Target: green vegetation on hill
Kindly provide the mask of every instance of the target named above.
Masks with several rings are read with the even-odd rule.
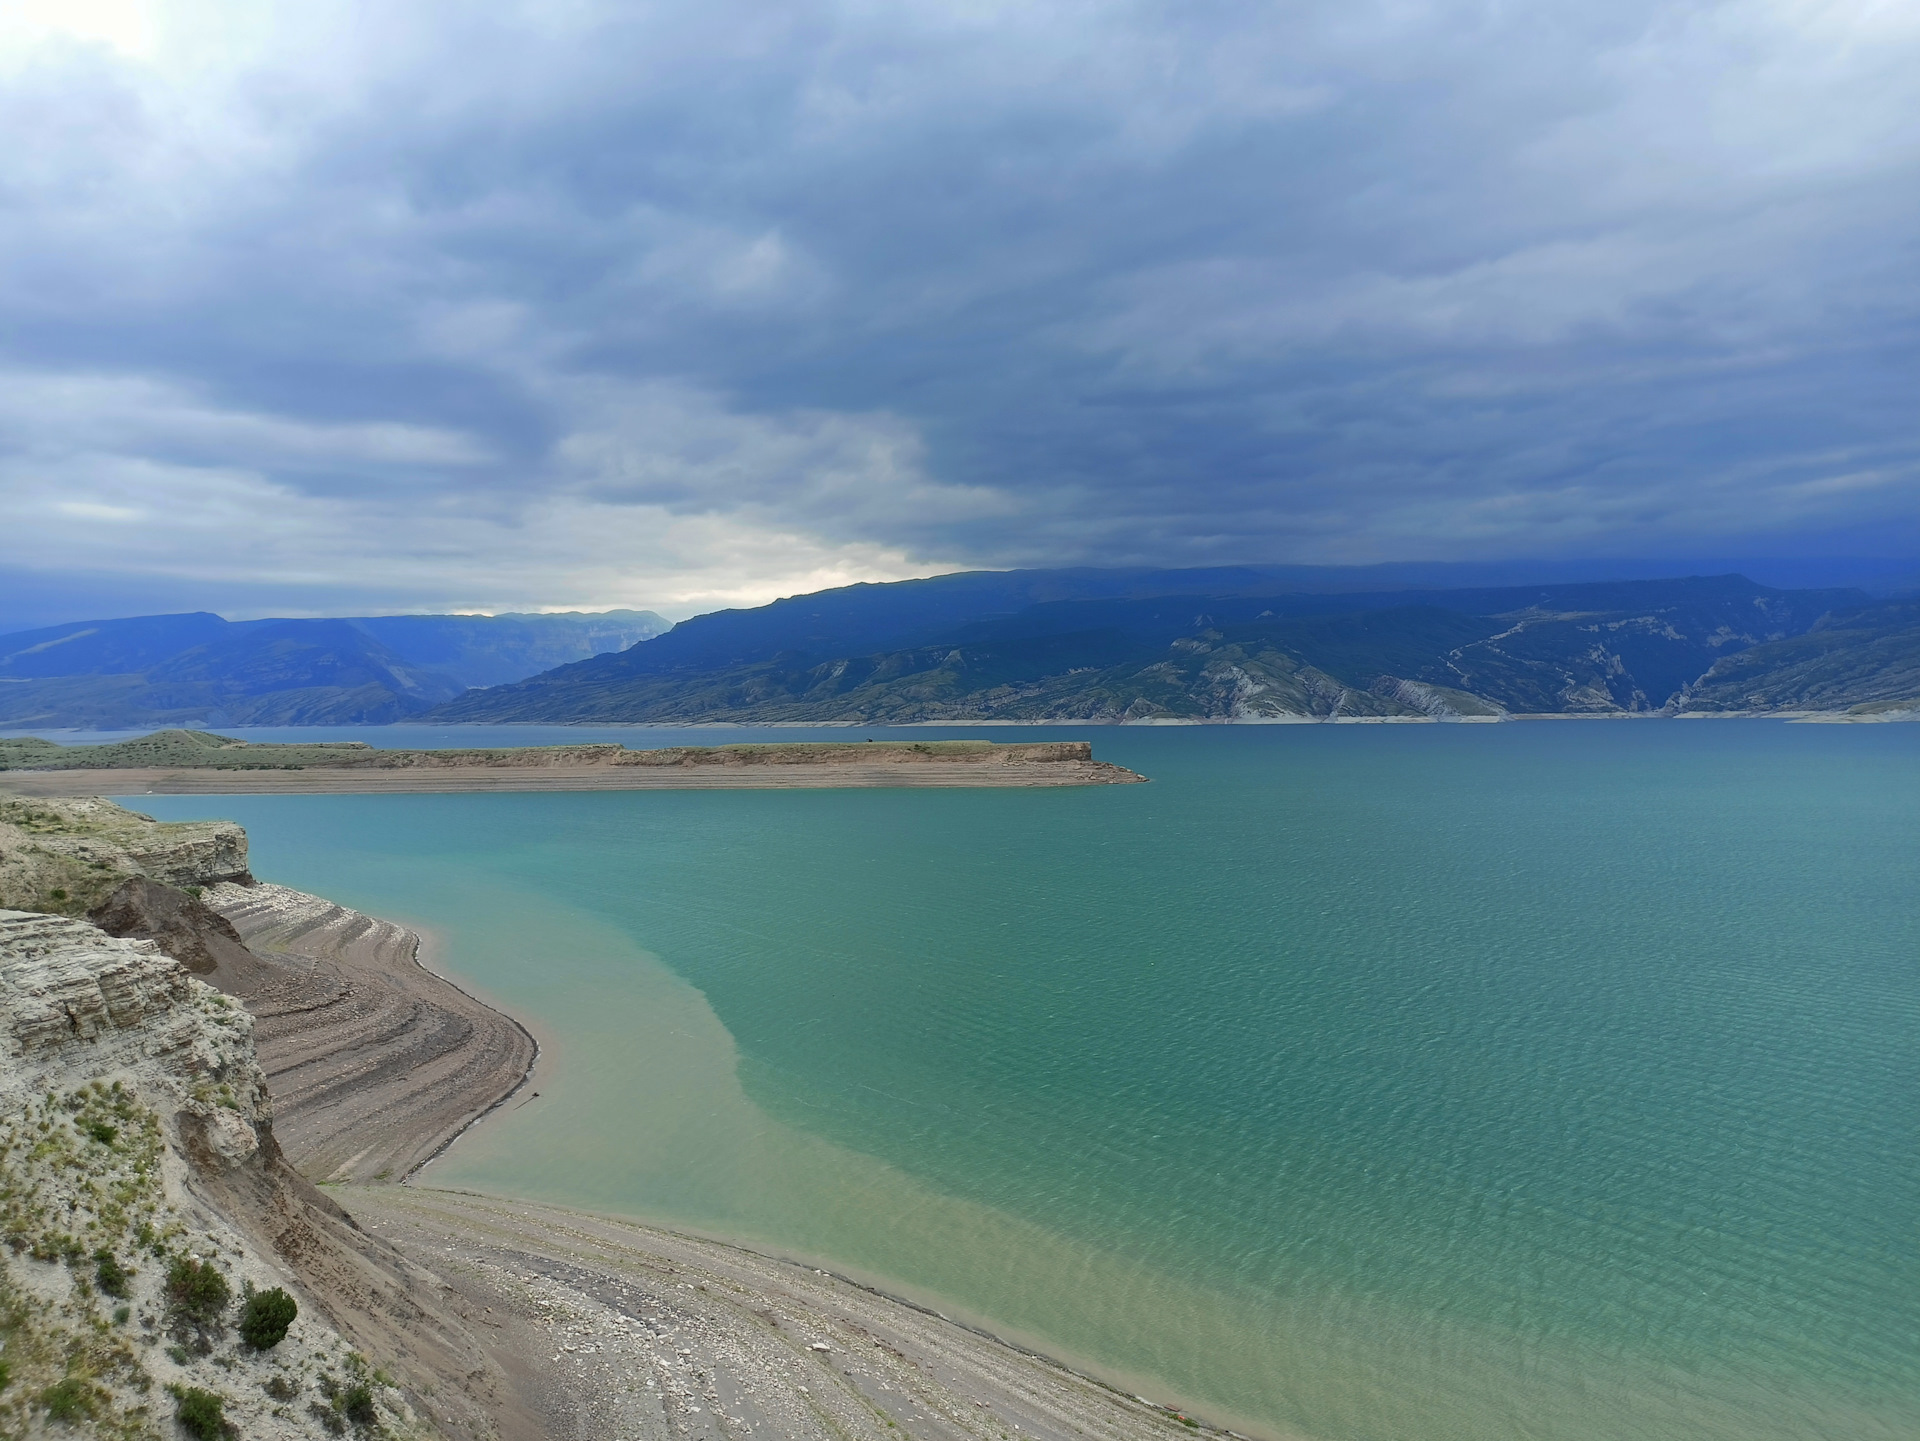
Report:
[[[201,730],[172,729],[116,743],[86,746],[64,746],[38,737],[0,738],[0,770],[59,769],[189,768],[249,769],[298,767],[344,763],[349,756],[372,751],[362,741],[291,745],[250,743]]]
[[[1807,633],[1762,644],[1722,660],[1688,689],[1683,709],[1699,713],[1790,710],[1883,713],[1900,710],[1920,710],[1920,603],[1906,602],[1847,609],[1822,618]]]
[[[836,635],[802,638],[797,618],[768,606],[769,636],[791,647],[767,656],[740,611],[699,650],[670,637],[493,690],[468,693],[431,714],[447,721],[688,723],[692,722],[1161,721],[1498,716],[1502,714],[1650,714],[1711,705],[1710,680],[1743,654],[1775,681],[1764,704],[1722,708],[1803,709],[1845,694],[1883,702],[1920,693],[1912,672],[1920,647],[1913,632],[1886,619],[1815,639],[1864,599],[1855,592],[1782,591],[1729,577],[1385,596],[1160,596],[1045,602],[1003,617],[965,624],[930,642],[870,652],[835,650]],[[1810,691],[1811,679],[1774,673],[1793,658],[1796,637],[1820,652],[1828,668],[1852,678]],[[712,663],[730,650],[753,658]]]
[[[208,732],[176,729],[111,744],[64,746],[38,737],[0,738],[0,771],[155,769],[276,770],[331,769],[403,769],[416,767],[509,765],[519,767],[602,763],[629,765],[744,764],[874,759],[879,752],[931,759],[977,756],[1008,748],[986,740],[801,742],[667,748],[653,751],[630,751],[615,742],[549,747],[509,747],[433,750],[377,749],[363,742],[253,743]],[[31,812],[30,804],[0,802],[0,819]]]

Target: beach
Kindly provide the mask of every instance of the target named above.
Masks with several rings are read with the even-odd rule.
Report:
[[[1202,1423],[902,1300],[803,1263],[613,1217],[402,1182],[457,1136],[528,1086],[536,1054],[532,1037],[516,1022],[419,965],[419,938],[405,928],[281,886],[224,884],[205,892],[206,903],[235,925],[252,959],[229,956],[205,979],[241,998],[256,1017],[255,1043],[274,1098],[274,1134],[288,1161],[408,1263],[432,1272],[446,1316],[473,1337],[489,1364],[459,1382],[467,1396],[458,1408],[423,1398],[429,1419],[453,1423],[480,1397],[505,1441],[621,1435],[650,1441],[739,1434],[839,1441],[910,1434],[945,1441],[987,1441],[1010,1433],[1065,1441],[1091,1433],[1131,1441],[1189,1433]],[[436,1358],[408,1354],[404,1327],[388,1336],[400,1359],[430,1367]]]

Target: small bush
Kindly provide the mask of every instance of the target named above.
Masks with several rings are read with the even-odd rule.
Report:
[[[228,1304],[231,1293],[226,1277],[211,1262],[203,1263],[192,1257],[184,1257],[174,1261],[168,1275],[167,1292],[175,1308],[188,1318],[203,1323],[216,1319]]]
[[[10,1364],[5,1361],[0,1361],[0,1392],[4,1392],[10,1384]]]
[[[266,1394],[277,1401],[289,1401],[299,1394],[300,1386],[284,1374],[276,1374],[267,1381],[264,1386]]]
[[[41,1399],[50,1420],[64,1422],[82,1419],[92,1415],[95,1403],[94,1388],[82,1377],[70,1376],[41,1393]]]
[[[371,1427],[377,1424],[378,1418],[371,1387],[362,1380],[344,1386],[332,1376],[323,1374],[319,1384],[321,1392],[331,1401],[331,1409],[335,1416],[353,1422],[356,1427]]]
[[[105,1122],[95,1121],[87,1123],[84,1127],[85,1132],[93,1140],[110,1146],[117,1137],[117,1127]]]
[[[127,1324],[131,1317],[131,1308],[125,1305],[116,1308],[113,1314],[114,1324],[123,1325]]]
[[[377,1422],[378,1414],[374,1405],[371,1388],[366,1383],[357,1383],[341,1391],[336,1402],[343,1415],[357,1426],[371,1426]]]
[[[171,1387],[171,1391],[178,1403],[176,1417],[182,1428],[201,1441],[220,1441],[226,1429],[224,1414],[224,1398],[217,1394],[197,1387]]]
[[[56,901],[63,902],[69,898],[68,893],[64,888],[53,888],[50,893],[52,899]]]
[[[269,1350],[283,1339],[298,1313],[297,1303],[285,1290],[277,1287],[261,1292],[249,1292],[239,1325],[240,1334],[247,1344],[258,1350]]]
[[[119,1299],[126,1299],[130,1293],[130,1274],[118,1261],[111,1250],[101,1249],[95,1253],[96,1268],[95,1277],[97,1285],[103,1294]]]

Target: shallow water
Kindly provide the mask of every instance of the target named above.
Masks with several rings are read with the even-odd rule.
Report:
[[[1920,728],[1655,723],[1089,730],[1099,754],[1151,774],[1153,785],[1059,791],[639,792],[581,795],[138,798],[154,815],[228,815],[249,825],[257,873],[446,932],[454,966],[558,1040],[541,1098],[489,1120],[432,1167],[427,1179],[651,1216],[832,1260],[1252,1430],[1330,1438],[1920,1438]],[[360,732],[380,744],[541,742],[580,731]],[[634,746],[688,735],[603,728]]]

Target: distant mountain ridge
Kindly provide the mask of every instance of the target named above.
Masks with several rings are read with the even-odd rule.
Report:
[[[593,614],[276,619],[232,623],[208,612],[83,622],[0,637],[0,726],[108,728],[172,725],[379,724],[410,718],[471,688],[520,679],[562,663],[634,644],[665,629],[667,622],[650,612],[619,611]]]
[[[844,589],[691,619],[658,638],[484,692],[471,692],[429,711],[432,720],[559,723],[1096,721],[1103,722],[1478,718],[1531,714],[1619,715],[1920,708],[1920,627],[1911,604],[1876,602],[1858,590],[1777,590],[1736,575],[1537,586],[1346,593],[1261,592],[1264,571],[982,573]]]

